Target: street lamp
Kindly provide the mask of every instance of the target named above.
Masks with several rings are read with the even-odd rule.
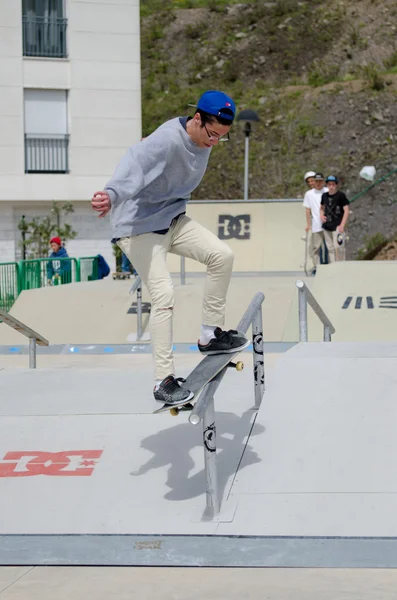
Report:
[[[249,137],[252,131],[251,126],[251,122],[256,122],[260,121],[259,117],[255,111],[247,109],[240,112],[237,117],[237,121],[245,121],[244,131],[245,135],[245,158],[244,181],[244,200],[248,200],[248,188],[249,166]]]

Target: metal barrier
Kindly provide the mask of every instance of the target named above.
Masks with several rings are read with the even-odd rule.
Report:
[[[20,292],[20,280],[18,263],[14,262],[8,263],[0,263],[0,309],[4,310],[8,312],[14,303]]]
[[[77,259],[77,281],[83,282],[84,281],[91,281],[98,280],[99,276],[99,256],[94,256],[92,257],[84,257]]]
[[[52,285],[57,285],[70,283],[79,281],[79,272],[77,258],[47,258],[41,259],[24,260],[19,262],[20,274],[20,287],[21,291],[31,289],[35,289]]]
[[[35,16],[28,14],[23,14],[22,19],[23,49],[23,55],[27,56],[59,58],[67,58],[66,41],[67,19],[52,16],[48,17]]]
[[[42,336],[12,316],[7,312],[0,309],[0,318],[3,322],[24,335],[29,338],[29,368],[33,369],[36,368],[36,343],[42,346],[48,346],[49,342]]]
[[[203,434],[206,489],[206,512],[208,517],[213,517],[220,513],[220,497],[218,483],[216,460],[216,431],[214,401],[214,395],[228,367],[225,367],[215,378],[208,383],[199,397],[190,415],[189,420],[191,424],[196,425],[203,421]],[[245,334],[252,325],[253,344],[253,371],[255,387],[255,410],[259,409],[263,396],[265,387],[264,372],[263,330],[262,313],[262,304],[265,298],[262,293],[257,293],[252,300],[248,308],[237,326],[237,330]]]
[[[326,342],[331,342],[331,335],[335,333],[335,329],[331,322],[322,309],[304,282],[300,280],[296,280],[296,287],[298,288],[299,302],[299,342],[308,342],[308,331],[307,308],[308,303],[323,324],[324,328],[323,340]]]

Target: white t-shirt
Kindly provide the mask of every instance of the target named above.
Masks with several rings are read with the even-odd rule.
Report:
[[[323,187],[321,190],[313,189],[307,191],[304,196],[303,207],[311,209],[312,221],[312,233],[323,231],[320,216],[320,210],[321,200],[322,194],[328,191],[328,187]]]

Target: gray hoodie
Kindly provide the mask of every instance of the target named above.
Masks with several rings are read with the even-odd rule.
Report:
[[[112,232],[114,238],[136,235],[168,228],[173,218],[184,212],[191,193],[199,184],[205,172],[211,149],[198,147],[191,139],[186,130],[186,118],[175,118],[166,122],[145,139],[131,147],[118,165],[111,179],[105,186],[111,200],[111,210]]]

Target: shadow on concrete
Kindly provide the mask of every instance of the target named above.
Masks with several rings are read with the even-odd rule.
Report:
[[[168,500],[179,501],[194,498],[205,494],[206,489],[204,468],[197,473],[189,477],[189,473],[197,466],[190,454],[195,447],[203,448],[202,435],[202,426],[193,427],[190,423],[184,423],[161,431],[142,440],[141,447],[151,452],[153,456],[137,471],[130,474],[136,476],[141,476],[154,469],[163,468],[170,464],[166,483],[170,490],[164,497]],[[256,413],[252,411],[248,411],[240,416],[232,413],[220,412],[216,414],[217,440],[217,465],[220,500],[223,498],[228,482],[232,481],[241,462],[244,468],[261,460],[248,444],[251,435],[257,435],[266,431],[263,426],[255,423]],[[204,465],[204,451],[199,460]],[[241,461],[244,454],[244,462]]]

